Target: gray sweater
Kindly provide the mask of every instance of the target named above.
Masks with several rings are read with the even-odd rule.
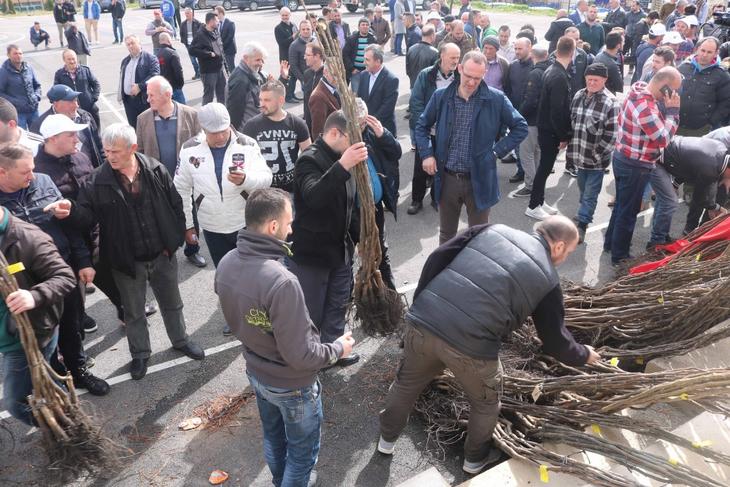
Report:
[[[284,243],[271,237],[247,230],[240,230],[236,249],[230,252],[219,263],[215,278],[215,290],[219,297],[224,316],[234,334],[243,344],[247,371],[263,383],[270,386],[291,389],[307,387],[313,383],[319,370],[336,362],[342,356],[343,350],[341,343],[321,344],[318,331],[309,317],[301,287],[296,277],[288,271],[281,261],[288,251]]]

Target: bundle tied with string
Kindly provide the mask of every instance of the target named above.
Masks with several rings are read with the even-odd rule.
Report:
[[[375,206],[367,164],[364,161],[351,169],[356,181],[360,212],[360,236],[358,245],[360,261],[360,266],[356,274],[354,290],[355,317],[360,323],[364,332],[371,336],[387,336],[397,331],[403,320],[404,306],[400,294],[385,285],[380,272],[381,252],[378,229],[375,219]],[[316,26],[317,38],[322,47],[325,57],[327,69],[334,79],[341,101],[341,108],[348,122],[347,131],[351,145],[363,141],[358,119],[358,112],[354,94],[349,90],[341,51],[338,41],[332,37],[326,23],[318,22]]]
[[[114,471],[120,466],[120,458],[125,449],[106,437],[90,416],[81,408],[71,375],[59,376],[44,359],[28,316],[24,312],[12,315],[17,324],[18,334],[28,362],[32,385],[32,392],[28,399],[34,420],[42,433],[43,446],[50,460],[49,469],[62,478],[69,480],[86,473],[106,473]],[[5,299],[19,288],[4,254],[0,251],[0,292]],[[66,391],[58,384],[65,383]]]

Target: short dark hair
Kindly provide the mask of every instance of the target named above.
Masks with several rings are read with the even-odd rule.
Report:
[[[426,24],[422,29],[422,37],[427,37],[435,35],[435,27],[430,24]]]
[[[667,46],[659,46],[654,50],[653,55],[660,57],[664,60],[666,66],[673,66],[676,56],[674,51],[671,47]]]
[[[611,32],[605,36],[605,47],[608,49],[614,49],[618,47],[621,43],[623,39],[623,35],[618,32]]]
[[[276,80],[268,81],[261,86],[260,91],[264,92],[274,92],[276,95],[284,97],[286,93],[286,89],[280,81]]]
[[[335,128],[344,133],[347,133],[347,120],[343,111],[341,110],[337,110],[329,115],[326,120],[323,129],[322,133],[325,134],[333,128]]]
[[[529,40],[531,44],[533,44],[535,40],[532,32],[528,30],[522,30],[517,33],[515,37],[516,39],[525,38]]]
[[[510,27],[507,25],[501,25],[498,30],[499,32],[510,31]]]
[[[647,19],[650,20],[657,20],[661,17],[660,16],[659,12],[655,11],[650,11],[647,15]]]
[[[284,190],[277,188],[264,188],[254,190],[249,196],[246,202],[245,211],[245,219],[247,227],[256,229],[260,228],[267,223],[280,217],[285,210],[287,202],[291,203],[289,194]]]
[[[4,98],[0,98],[0,121],[7,124],[8,122],[13,121],[18,122],[18,115],[17,110],[14,105]]]
[[[696,6],[690,4],[685,7],[685,16],[691,15],[695,15],[696,11]]]
[[[324,59],[324,54],[322,46],[316,40],[311,42],[308,42],[305,48],[307,47],[311,49],[313,55],[319,56],[320,58]]]
[[[374,10],[371,8],[366,8],[364,12],[365,17],[366,16],[370,15],[374,15]]]
[[[572,54],[575,50],[576,47],[575,42],[572,38],[565,36],[559,37],[556,47],[556,55],[563,57],[572,56]]]
[[[370,20],[365,17],[359,18],[358,25],[359,28],[360,24],[365,23],[369,25],[370,25]]]
[[[331,9],[330,8],[325,6],[325,7],[322,8],[322,15],[323,17],[328,15],[331,13]]]
[[[14,50],[18,50],[20,49],[18,45],[16,44],[8,44],[6,51],[7,56],[8,55]]]
[[[215,12],[207,12],[205,18],[205,23],[208,24],[213,18],[217,19],[217,16]]]
[[[0,167],[7,170],[12,169],[16,164],[18,160],[25,158],[33,158],[33,154],[31,150],[25,146],[14,142],[10,142],[0,145]]]

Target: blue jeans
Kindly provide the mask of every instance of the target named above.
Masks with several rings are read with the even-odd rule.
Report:
[[[199,63],[196,57],[191,54],[188,47],[188,52],[192,66],[193,66],[195,76],[198,77],[200,76],[200,72]]]
[[[207,246],[215,267],[217,268],[219,262],[228,252],[236,248],[237,242],[238,231],[226,234],[211,232],[203,229],[203,233]]]
[[[403,50],[402,46],[405,35],[406,34],[396,34],[395,37],[395,52],[398,56],[399,55],[403,54]]]
[[[173,90],[172,99],[175,101],[182,104],[186,104],[186,99],[182,89],[175,89]]]
[[[33,112],[18,112],[18,126],[26,130],[28,130],[35,120],[39,118],[39,113],[37,109]]]
[[[112,18],[112,24],[115,42],[124,42],[124,34],[122,22],[122,18]]]
[[[652,171],[651,167],[638,161],[630,161],[617,152],[613,154],[613,165],[616,189],[615,203],[604,239],[604,250],[611,252],[612,261],[616,263],[629,257],[629,251],[638,214],[640,210],[643,193]]]
[[[669,240],[669,234],[673,215],[679,206],[678,197],[672,182],[672,177],[661,164],[657,164],[651,174],[650,178],[651,186],[656,196],[652,224],[650,244],[654,245],[667,243]]]
[[[577,215],[580,223],[585,226],[589,225],[593,221],[593,217],[597,204],[597,200],[601,190],[604,173],[602,169],[595,170],[579,169],[577,171],[577,181],[580,193],[580,204]]]
[[[311,472],[317,461],[320,447],[320,433],[323,416],[321,397],[321,385],[318,379],[311,386],[292,390],[273,387],[260,383],[252,374],[247,374],[249,381],[255,392],[263,429],[264,443],[264,456],[272,474],[274,487],[307,487]]]
[[[164,21],[168,22],[173,29],[173,37],[176,37],[176,24],[174,16],[172,17],[163,17]]]
[[[2,354],[4,375],[3,392],[3,403],[13,417],[29,425],[34,425],[34,420],[30,408],[27,402],[27,397],[32,391],[32,382],[24,349]],[[56,351],[58,335],[57,329],[50,340],[41,351],[46,361],[50,362],[51,355]]]

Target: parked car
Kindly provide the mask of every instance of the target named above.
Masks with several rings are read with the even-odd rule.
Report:
[[[253,11],[257,10],[261,7],[265,7],[276,6],[277,0],[235,0],[235,5],[238,9],[242,11],[246,9]]]
[[[141,8],[147,9],[152,8],[158,8],[161,6],[162,0],[140,0],[139,4]]]
[[[226,10],[230,10],[239,5],[233,0],[198,0],[196,8],[201,9],[214,8],[217,6],[222,6]]]
[[[284,7],[288,7],[292,12],[297,11],[300,5],[298,0],[274,0],[274,6],[278,9]],[[321,7],[327,6],[328,2],[327,0],[305,0],[305,5],[317,5]],[[266,4],[269,5],[268,1]]]
[[[381,2],[374,0],[343,0],[343,3],[346,9],[351,13],[355,13],[360,6],[363,10],[369,8],[373,8]]]
[[[100,0],[101,12],[109,12],[111,9],[111,0]]]

